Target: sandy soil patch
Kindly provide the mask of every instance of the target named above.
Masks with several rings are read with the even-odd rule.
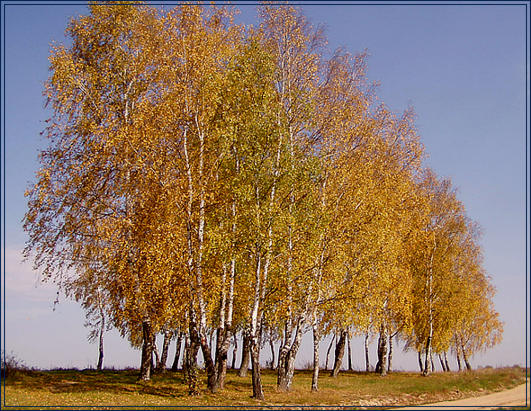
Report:
[[[427,406],[435,408],[448,407],[452,407],[451,410],[457,410],[457,407],[476,407],[473,409],[497,409],[500,407],[514,406],[515,407],[530,407],[530,386],[529,381],[527,383],[508,390],[481,396],[449,401],[428,404],[418,407],[411,407],[399,408],[399,410],[426,410]]]

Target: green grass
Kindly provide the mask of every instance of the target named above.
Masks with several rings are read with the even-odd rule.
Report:
[[[137,382],[138,370],[106,370],[99,372],[92,370],[79,371],[74,370],[34,371],[20,372],[6,383],[1,408],[33,406],[50,406],[58,408],[65,406],[87,407],[95,409],[116,406],[137,406],[141,408],[190,406],[194,407],[235,406],[247,409],[251,407],[308,406],[320,407],[333,406],[350,406],[354,407],[373,406],[396,406],[420,404],[484,394],[509,388],[525,382],[525,369],[514,367],[512,368],[490,369],[459,373],[436,373],[428,377],[423,377],[417,373],[392,373],[382,378],[372,373],[354,372],[343,372],[336,378],[331,378],[327,372],[321,372],[318,393],[311,393],[311,371],[296,371],[291,393],[276,391],[276,374],[268,370],[263,370],[263,383],[266,400],[262,402],[251,398],[252,391],[251,376],[241,378],[229,370],[224,391],[214,394],[207,392],[204,375],[202,375],[202,394],[193,398],[187,395],[187,388],[180,372],[157,375],[148,383]]]

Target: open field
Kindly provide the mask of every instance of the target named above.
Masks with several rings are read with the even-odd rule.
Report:
[[[525,382],[526,370],[522,368],[487,369],[458,373],[436,373],[428,377],[423,377],[417,373],[393,373],[383,378],[372,373],[352,372],[343,372],[336,378],[331,378],[326,372],[322,372],[319,381],[319,393],[310,393],[311,371],[296,371],[292,391],[288,394],[276,391],[276,376],[272,371],[263,370],[264,391],[266,399],[262,402],[252,399],[251,376],[241,378],[229,369],[225,390],[217,394],[208,394],[204,381],[202,395],[190,398],[180,372],[157,375],[148,383],[137,383],[138,370],[113,371],[75,370],[27,371],[19,373],[6,383],[2,403],[3,410],[11,407],[68,406],[100,408],[118,406],[137,406],[143,408],[167,406],[173,408],[181,406],[203,407],[238,406],[247,409],[251,407],[311,406],[318,407],[350,406],[355,407],[377,406],[386,407],[416,405],[481,395],[514,387]]]

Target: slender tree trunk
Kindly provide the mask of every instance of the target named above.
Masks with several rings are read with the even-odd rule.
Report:
[[[227,302],[224,293],[223,293],[221,314],[219,327],[217,331],[216,356],[215,391],[223,389],[227,370],[228,351],[230,346],[230,341],[232,337],[232,332],[231,330],[232,324],[234,290],[235,266],[235,259],[232,259],[230,273],[228,298]],[[226,317],[225,315],[226,305],[228,308]]]
[[[216,330],[212,330],[212,331],[210,335],[209,341],[209,345],[211,352],[212,354],[213,352],[215,356],[215,349],[214,338]],[[215,362],[215,357],[214,360]]]
[[[182,344],[183,333],[179,332],[178,337],[176,341],[176,350],[174,360],[172,366],[172,371],[177,371],[180,357],[181,346]]]
[[[145,381],[149,381],[151,376],[152,353],[153,351],[153,337],[151,329],[151,324],[149,320],[142,321],[142,332],[143,340],[141,362],[140,376],[140,380]]]
[[[271,370],[274,370],[276,368],[275,365],[275,350],[274,343],[272,337],[270,337],[269,340],[269,344],[270,346],[272,359],[271,360],[271,367],[270,365]]]
[[[425,352],[425,359],[424,363],[425,367],[423,371],[423,375],[426,376],[430,374],[432,370],[430,358],[431,358],[431,349],[432,329],[432,325],[430,322],[430,335],[429,335],[426,343]]]
[[[200,347],[200,343],[196,325],[194,321],[194,316],[190,315],[190,321],[189,332],[186,339],[185,352],[185,367],[182,368],[185,373],[185,377],[188,387],[188,391],[189,395],[200,395],[199,384],[199,377],[198,372],[197,357]],[[190,314],[192,314],[191,309]]]
[[[443,355],[444,355],[444,360],[446,368],[446,371],[449,372],[451,371],[449,365],[447,354],[446,350]]]
[[[187,374],[188,358],[189,354],[190,356],[190,342],[191,340],[188,333],[185,333],[184,336],[183,360],[182,363],[182,371],[185,378],[186,379]]]
[[[238,374],[238,376],[243,377],[245,377],[249,368],[250,356],[250,338],[246,330],[245,332],[244,330],[243,334],[242,353],[241,362]]]
[[[319,363],[319,343],[320,339],[319,328],[316,320],[315,320],[312,328],[313,334],[313,367],[311,392],[317,392],[318,390]]]
[[[379,375],[384,376],[387,374],[387,343],[388,339],[386,329],[384,324],[382,323],[380,327],[380,333],[378,343],[378,361],[374,372],[381,374]]]
[[[393,351],[393,338],[394,334],[389,336],[389,345],[388,362],[387,371],[390,372],[392,371],[392,367]]]
[[[347,336],[347,345],[348,365],[348,369],[349,371],[353,371],[352,361],[352,357],[351,342],[350,333],[348,333]]]
[[[286,379],[287,365],[286,363],[291,341],[293,337],[293,325],[290,317],[290,319],[284,322],[284,336],[281,342],[281,348],[279,352],[278,366],[277,371],[277,387],[283,391],[287,391],[287,384]]]
[[[206,343],[206,338],[203,334],[206,330],[202,323],[206,321],[204,301],[202,294],[203,290],[202,277],[202,252],[205,221],[203,171],[204,137],[201,130],[197,130],[200,138],[199,151],[199,165],[197,187],[193,184],[192,167],[188,148],[189,144],[188,137],[188,126],[186,124],[183,135],[183,148],[188,186],[187,188],[188,194],[186,211],[187,243],[187,266],[189,274],[194,278],[195,282],[192,286],[193,297],[198,300],[200,325],[197,324],[195,309],[191,303],[189,309],[189,316],[190,324],[186,342],[185,361],[184,369],[190,395],[199,395],[199,386],[197,364],[197,354],[200,346]],[[197,188],[199,188],[200,203],[199,208],[199,219],[197,229],[194,225],[194,199],[196,198]],[[197,232],[198,243],[194,245],[194,237]],[[187,103],[186,108],[187,114],[189,114]],[[197,114],[195,118],[198,127]]]
[[[287,349],[284,356],[279,356],[279,366],[277,372],[277,387],[283,391],[289,391],[291,387],[294,371],[294,365],[295,359],[299,346],[302,333],[302,318],[297,321],[294,341],[291,343],[291,332],[290,339],[286,338],[287,342],[285,346]],[[288,307],[288,315],[291,320],[292,280],[291,282],[293,262],[293,229],[291,219],[288,219],[288,242],[286,274],[288,278],[287,286],[288,292],[287,292],[289,304]],[[290,123],[288,135],[289,154],[291,165],[291,170],[294,171],[294,165],[293,160],[294,156],[293,137],[292,125]],[[293,217],[293,207],[295,203],[294,188],[294,183],[292,182],[290,187],[289,198],[288,214]]]
[[[440,361],[441,367],[443,371],[443,372],[447,372],[446,367],[441,354],[439,354],[438,357]]]
[[[271,170],[273,177],[269,198],[268,215],[267,245],[264,253],[259,241],[255,242],[255,258],[256,262],[255,271],[253,303],[251,313],[250,335],[252,374],[253,398],[260,400],[264,400],[259,359],[260,349],[260,333],[262,326],[262,321],[263,309],[262,305],[265,300],[268,280],[269,268],[271,261],[271,256],[273,249],[273,210],[275,202],[277,180],[280,174],[280,163],[283,139],[281,132],[279,135],[275,163],[271,165]],[[255,185],[255,198],[258,211],[260,208],[260,198],[258,185]],[[263,263],[263,272],[262,269],[262,261]]]
[[[471,364],[469,362],[467,357],[466,352],[463,346],[461,347],[462,351],[463,357],[466,367],[467,370],[470,371],[472,370]]]
[[[260,302],[262,293],[260,292],[265,290],[265,284],[263,290],[261,288],[261,266],[262,258],[257,244],[255,276],[253,304],[251,314],[250,340],[252,375],[253,398],[260,400],[264,400],[264,396],[262,387],[260,363],[259,364],[260,346],[261,317]],[[264,284],[265,282],[265,267],[264,269]],[[266,260],[266,266],[268,263],[266,258]]]
[[[189,346],[190,360],[188,364],[186,366],[191,365],[196,368],[198,368],[198,354],[200,347],[199,342],[198,344],[196,341],[192,341]]]
[[[152,355],[151,362],[151,369],[152,373],[156,373],[157,371],[158,364],[160,363],[160,356],[157,348],[156,341],[156,336],[154,333],[153,338],[153,351],[152,351],[155,357],[155,361],[153,361],[153,357]]]
[[[288,339],[287,343],[288,349],[283,357],[279,358],[279,364],[277,374],[277,387],[283,391],[290,391],[293,379],[295,359],[299,349],[302,336],[303,326],[304,321],[302,317],[298,319],[295,333],[295,337],[290,346],[290,340]]]
[[[169,347],[173,334],[170,330],[165,330],[164,333],[164,337],[162,351],[160,361],[157,362],[157,372],[161,372],[165,370],[166,369],[166,365],[168,354]]]
[[[337,336],[335,333],[331,340],[327,350],[326,361],[325,366],[325,370],[328,371],[329,357],[329,356],[332,346],[334,343],[337,337]]]
[[[235,245],[236,239],[236,203],[234,200],[231,206],[232,228],[232,250],[233,254],[231,259],[230,266],[228,286],[228,291],[226,287],[226,266],[224,265],[223,270],[221,300],[220,317],[217,333],[215,367],[215,384],[212,391],[223,390],[227,369],[227,364],[228,352],[232,335],[233,303],[234,305],[234,287],[236,271]],[[237,158],[237,150],[234,150],[236,159],[235,163],[237,172],[239,169],[239,162]]]
[[[430,353],[430,357],[431,369],[433,373],[435,370],[434,362],[433,357],[433,352]]]
[[[207,386],[210,392],[214,393],[217,391],[216,376],[216,369],[214,361],[212,359],[212,352],[208,343],[204,335],[200,338],[200,345],[203,355],[207,377]]]
[[[188,270],[193,276],[195,283],[192,289],[194,298],[197,303],[197,308],[193,306],[190,307],[191,328],[195,328],[198,343],[202,351],[207,375],[207,386],[212,393],[216,390],[216,368],[212,356],[212,351],[208,343],[206,309],[206,303],[204,299],[203,274],[203,253],[206,218],[205,210],[206,206],[206,185],[204,176],[205,144],[205,132],[196,111],[194,118],[199,144],[197,175],[195,183],[192,174],[192,169],[188,150],[187,127],[183,136],[183,151],[186,163],[188,186],[187,218]],[[197,230],[193,226],[193,219],[194,197],[197,192],[199,196]],[[195,235],[196,244],[192,239]]]
[[[187,382],[188,388],[188,394],[192,396],[198,395],[200,394],[199,385],[199,381],[197,361],[197,355],[200,347],[198,342],[193,337],[192,339],[189,334],[187,337],[187,343],[185,347],[185,366],[182,367],[185,372],[185,378]]]
[[[232,314],[234,298],[234,285],[235,261],[233,258],[231,265],[231,271],[228,301],[228,313],[226,319],[224,314],[220,322],[220,328],[218,328],[218,336],[216,346],[216,383],[215,390],[222,390],[225,385],[225,377],[227,374],[227,362],[230,345],[230,341],[232,337]],[[225,307],[223,307],[223,315],[225,311]]]
[[[264,400],[264,396],[262,387],[260,366],[259,362],[260,348],[259,340],[255,337],[251,338],[251,342],[250,346],[251,354],[252,376],[253,398],[260,400]]]
[[[423,362],[422,359],[422,355],[421,351],[418,351],[418,360],[421,374],[423,372],[424,368]]]
[[[459,350],[460,349],[456,348],[456,357],[458,366],[458,370],[459,372],[462,371],[462,367],[460,355]]]
[[[233,338],[234,346],[232,356],[232,360],[231,369],[233,369],[233,371],[236,367],[236,360],[238,344],[237,341],[237,337],[236,333],[234,333]]]
[[[366,372],[370,372],[369,350],[369,334],[368,331],[365,335],[364,343],[365,353],[366,371]]]
[[[216,384],[215,391],[224,389],[224,385],[227,369],[228,348],[231,340],[225,337],[222,341],[218,343],[216,358]]]
[[[104,354],[104,339],[103,335],[105,330],[105,318],[103,313],[101,309],[100,311],[101,319],[101,324],[99,336],[99,355],[98,359],[97,368],[98,371],[102,370]]]
[[[321,287],[323,270],[325,262],[325,255],[327,247],[327,243],[325,240],[325,232],[321,232],[320,238],[321,250],[318,263],[317,270],[314,275],[314,279],[316,286],[317,294],[314,306],[312,312],[312,322],[313,344],[314,353],[313,358],[313,368],[311,392],[318,392],[318,380],[320,368],[319,347],[321,338],[320,329],[320,317],[318,314],[318,307],[321,302],[321,295],[322,291]],[[321,205],[323,209],[326,207],[326,198],[324,193],[326,186],[326,175],[322,182],[321,199]],[[307,294],[311,296],[312,292]]]
[[[286,370],[285,374],[286,380],[286,385],[280,385],[280,388],[289,391],[291,387],[293,381],[295,365],[296,356],[299,349],[302,336],[303,326],[303,320],[301,319],[296,332],[295,339],[286,358]]]
[[[190,357],[188,363],[187,361],[186,367],[187,367],[191,366],[195,368],[199,368],[199,366],[197,360],[197,355],[199,352],[199,348],[200,348],[198,343],[194,341],[195,342],[190,342],[190,344],[187,351],[190,355],[188,356]]]
[[[330,374],[333,378],[337,376],[341,367],[342,361],[344,356],[345,346],[346,341],[348,333],[346,329],[342,329],[340,333],[340,337],[336,346],[335,351],[335,357],[334,366]]]
[[[428,274],[427,279],[426,296],[428,308],[428,316],[429,332],[426,344],[425,351],[425,358],[423,375],[425,376],[429,375],[433,368],[431,358],[432,343],[433,333],[433,299],[432,295],[433,289],[433,262],[435,251],[437,246],[435,237],[434,235],[433,244],[433,248],[430,259],[430,265]]]

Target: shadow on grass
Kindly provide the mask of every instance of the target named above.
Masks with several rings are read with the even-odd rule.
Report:
[[[247,379],[243,377],[239,377],[238,379],[233,379],[225,382],[225,386],[228,387],[233,387],[237,389],[249,389],[249,387],[252,387],[252,383]]]
[[[15,379],[6,382],[7,385],[20,386],[27,390],[46,391],[53,393],[99,393],[104,392],[112,394],[140,394],[174,398],[187,396],[184,380],[180,372],[166,372],[154,375],[149,382],[138,381],[138,370],[127,370],[123,371],[105,370],[100,371],[90,370],[52,370],[50,371],[24,371]]]

